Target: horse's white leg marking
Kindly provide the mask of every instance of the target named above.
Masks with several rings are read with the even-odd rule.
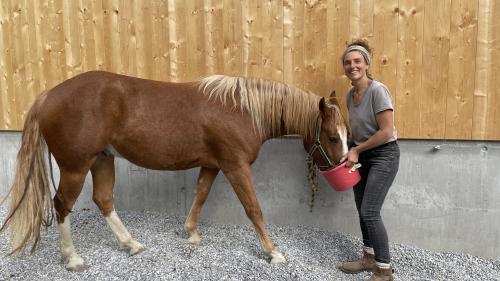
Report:
[[[71,234],[70,219],[70,214],[64,218],[63,223],[58,224],[58,227],[60,235],[59,240],[60,238],[60,249],[61,255],[67,260],[66,269],[73,271],[82,271],[84,268],[84,262],[82,258],[77,254],[72,240]]]
[[[271,264],[277,264],[286,262],[286,260],[282,254],[278,251],[277,250],[273,250],[270,254],[271,258]]]
[[[188,219],[186,220],[186,224],[184,225],[184,229],[188,234],[189,235],[188,242],[195,245],[199,245],[201,241],[201,238],[196,227],[191,225],[195,223],[192,222],[193,219],[192,218],[191,212],[189,212]]]
[[[348,153],[347,136],[347,129],[343,126],[338,126],[337,128],[342,144],[342,155],[346,155]]]
[[[112,211],[109,216],[105,218],[117,239],[120,245],[120,246],[130,248],[130,255],[134,255],[139,253],[144,250],[144,246],[140,243],[134,240],[119,218],[116,212]]]

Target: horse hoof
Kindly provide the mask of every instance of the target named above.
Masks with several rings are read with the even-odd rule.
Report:
[[[74,257],[76,258],[71,258],[67,264],[66,263],[66,268],[68,271],[77,272],[81,272],[85,270],[86,268],[83,261],[84,260],[79,257]]]
[[[287,262],[283,255],[280,252],[276,251],[272,251],[270,255],[272,258],[270,263],[273,264],[279,264]]]
[[[192,235],[188,238],[188,242],[195,245],[199,245],[201,241],[201,239],[199,235],[198,234],[194,234]]]
[[[136,241],[132,247],[130,247],[130,253],[129,251],[130,256],[136,255],[144,251],[145,249],[145,247],[141,244],[137,242]]]

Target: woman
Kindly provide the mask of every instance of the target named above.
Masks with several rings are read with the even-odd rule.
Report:
[[[354,188],[355,201],[359,217],[363,240],[363,257],[358,260],[338,265],[338,269],[347,273],[357,273],[363,271],[373,271],[370,281],[381,280],[393,280],[387,233],[381,218],[380,213],[386,195],[398,171],[400,151],[396,141],[397,135],[394,125],[394,116],[391,96],[386,86],[380,82],[373,79],[369,72],[369,67],[371,63],[371,50],[367,41],[357,39],[349,44],[342,56],[343,67],[346,75],[351,81],[353,86],[347,94],[347,102],[353,145],[345,157],[348,167],[358,162],[362,165],[359,169],[361,180]]]

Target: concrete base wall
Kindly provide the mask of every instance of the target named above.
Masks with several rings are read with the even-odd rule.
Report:
[[[384,205],[382,215],[392,243],[402,243],[432,250],[462,252],[495,259],[500,258],[500,172],[500,142],[488,142],[421,141],[400,140],[401,154],[400,170]],[[352,191],[336,192],[320,177],[320,187],[312,213],[309,207],[310,191],[306,176],[305,152],[299,139],[277,139],[265,143],[256,162],[253,166],[255,188],[266,222],[279,225],[306,225],[353,234],[361,237]],[[171,215],[187,215],[194,195],[198,169],[174,172],[148,170],[134,165],[122,159],[116,159],[116,210],[149,210],[165,212]],[[202,212],[202,219],[227,224],[249,223],[242,207],[225,177],[219,173]],[[5,196],[10,188],[15,168],[15,161],[20,139],[20,132],[0,132],[0,196]],[[91,199],[92,189],[89,175],[75,209],[96,208]],[[58,170],[55,164],[55,178],[58,182]],[[439,146],[440,150],[434,150],[434,146]]]

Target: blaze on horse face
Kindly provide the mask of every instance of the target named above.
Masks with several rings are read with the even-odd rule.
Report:
[[[348,134],[348,128],[344,119],[341,113],[339,105],[334,91],[328,98],[321,98],[319,104],[320,116],[321,118],[320,143],[333,165],[338,165],[343,156],[347,154],[348,150],[347,142]],[[328,166],[327,160],[315,153],[313,157],[318,166]]]

